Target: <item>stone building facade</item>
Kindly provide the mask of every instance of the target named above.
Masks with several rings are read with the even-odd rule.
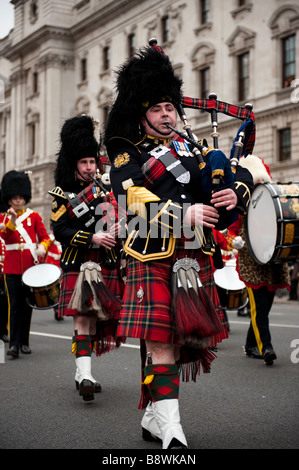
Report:
[[[114,70],[138,48],[147,45],[149,38],[155,37],[170,57],[178,74],[184,79],[184,95],[206,99],[210,92],[216,93],[219,100],[242,106],[251,101],[256,118],[257,135],[254,153],[262,157],[270,166],[274,181],[299,181],[299,5],[298,0],[155,0],[12,0],[15,13],[14,27],[8,35],[0,41],[0,139],[0,175],[11,169],[32,171],[33,198],[30,205],[40,212],[48,227],[51,208],[51,199],[46,192],[53,187],[53,173],[59,141],[59,132],[64,119],[78,113],[87,113],[98,119],[103,126],[114,92]],[[228,154],[241,121],[219,114],[219,147]],[[199,138],[204,137],[211,143],[211,122],[209,113],[187,109],[187,115],[193,131]]]

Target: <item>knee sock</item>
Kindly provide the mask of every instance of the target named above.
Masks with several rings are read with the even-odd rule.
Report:
[[[72,352],[76,357],[77,358],[85,356],[87,356],[91,357],[92,352],[93,348],[93,343],[90,335],[80,335],[76,334],[73,336],[72,345]]]
[[[178,399],[179,395],[179,376],[178,369],[177,365],[173,364],[149,364],[144,369],[144,373],[145,377],[144,384],[148,384],[152,401],[154,402],[166,399]]]

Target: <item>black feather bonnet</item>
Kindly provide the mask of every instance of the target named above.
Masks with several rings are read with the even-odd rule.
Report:
[[[140,119],[150,107],[159,102],[172,102],[175,106],[181,102],[182,96],[181,86],[183,82],[175,73],[172,65],[167,55],[151,46],[138,51],[135,56],[126,61],[116,72],[116,83],[117,95],[109,114],[106,127],[104,142],[105,146],[112,137],[123,137],[135,143],[139,141],[141,137],[140,130]]]
[[[67,119],[63,125],[60,134],[61,145],[58,153],[57,164],[55,171],[55,185],[62,187],[65,191],[74,181],[74,176],[78,160],[85,158],[94,158],[97,160],[99,152],[99,131],[96,120],[95,122],[92,117],[85,115],[81,115]]]

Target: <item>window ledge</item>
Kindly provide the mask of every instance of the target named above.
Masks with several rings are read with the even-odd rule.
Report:
[[[212,28],[212,22],[209,22],[202,24],[198,27],[194,29],[194,33],[197,35],[198,35],[203,31],[207,30],[211,30]]]
[[[242,13],[251,12],[253,5],[252,3],[248,3],[248,4],[241,6],[231,11],[231,16],[235,19],[239,13]]]

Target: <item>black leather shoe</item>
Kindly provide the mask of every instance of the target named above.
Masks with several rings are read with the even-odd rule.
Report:
[[[9,338],[7,334],[3,334],[0,338],[4,343],[8,343],[9,342]]]
[[[100,393],[102,391],[102,387],[101,387],[100,383],[96,382],[94,382],[94,386],[95,388],[94,393]],[[75,380],[75,385],[77,390],[79,390],[79,382]]]
[[[90,401],[94,400],[94,396],[95,388],[94,384],[92,381],[85,379],[83,379],[81,383],[79,385],[79,395],[82,396],[84,401]]]
[[[60,321],[64,321],[64,317],[62,316],[59,317],[57,312],[55,312],[54,316],[55,320]]]
[[[188,447],[175,438],[173,438],[170,443],[168,447],[168,449],[184,449]]]
[[[7,354],[7,355],[12,357],[14,358],[18,358],[19,356],[19,348],[16,346],[12,346],[8,349]]]
[[[273,361],[278,358],[277,357],[274,351],[275,350],[268,348],[270,349],[266,349],[263,353],[263,356],[262,356],[267,366],[268,365],[273,365]]]
[[[30,347],[26,345],[22,345],[20,348],[21,352],[24,354],[31,354],[32,351],[31,351]]]
[[[162,440],[143,427],[142,428],[142,436],[143,440],[144,440],[148,442],[153,442],[162,443]]]
[[[245,346],[245,352],[247,356],[259,359],[262,359],[262,357],[259,351],[258,347],[246,348]]]

